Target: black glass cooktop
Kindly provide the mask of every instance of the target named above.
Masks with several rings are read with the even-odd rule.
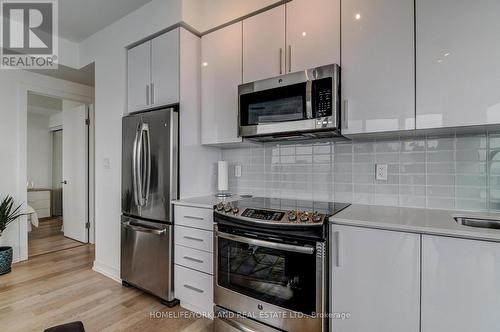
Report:
[[[327,216],[331,216],[341,211],[351,205],[347,203],[329,202],[323,202],[300,200],[274,198],[254,197],[253,198],[243,199],[232,203],[233,205],[241,210],[248,208],[264,210],[269,209],[286,212],[287,211],[304,211],[313,212],[326,215]]]

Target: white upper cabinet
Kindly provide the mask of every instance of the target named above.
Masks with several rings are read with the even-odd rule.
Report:
[[[478,331],[485,332],[498,332],[500,325],[500,244],[496,243],[431,236],[423,236],[422,251],[422,332],[441,332],[445,331],[462,332]]]
[[[278,76],[285,72],[285,6],[283,5],[243,20],[243,82],[246,83]]]
[[[179,29],[175,29],[128,50],[128,72],[127,76],[128,94],[128,111],[132,112],[144,110],[146,109],[179,102]]]
[[[286,4],[286,72],[294,72],[334,63],[340,64],[340,0],[295,0]]]
[[[458,1],[454,0],[416,0],[417,34],[417,129],[430,128],[451,127],[500,123],[500,44],[499,40],[500,24],[500,1],[495,0]]]
[[[151,65],[150,58],[151,46],[149,42],[147,42],[128,50],[128,78],[127,82],[128,88],[128,110],[131,112],[138,111],[147,108],[150,103],[150,93],[151,71],[150,69]]]
[[[202,122],[202,144],[221,144],[242,142],[238,134],[238,87],[242,82],[242,22],[239,22],[203,36],[201,44],[201,54]]]
[[[152,106],[160,106],[179,102],[179,28],[171,31],[152,39],[151,54],[151,102]]]
[[[362,331],[405,332],[419,332],[420,296],[420,235],[337,225],[332,225],[331,266],[331,302],[333,307],[330,312],[341,313],[350,313],[350,319],[332,319],[331,332],[358,332]]]
[[[414,0],[351,0],[342,2],[341,14],[342,30],[342,58],[341,62],[343,123],[342,134],[348,134],[367,133],[415,129],[414,36]]]

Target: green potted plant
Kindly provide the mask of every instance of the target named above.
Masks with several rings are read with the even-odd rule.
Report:
[[[14,200],[11,196],[7,196],[0,204],[0,236],[9,224],[13,222],[23,215],[25,214],[21,212],[20,213],[22,205],[14,207]],[[0,275],[2,275],[10,272],[11,268],[13,253],[12,247],[4,246],[0,246]]]

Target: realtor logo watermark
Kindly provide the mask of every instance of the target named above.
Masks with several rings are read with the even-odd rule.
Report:
[[[0,69],[57,69],[58,63],[58,5],[57,0],[33,0],[29,1],[17,0],[0,0]]]

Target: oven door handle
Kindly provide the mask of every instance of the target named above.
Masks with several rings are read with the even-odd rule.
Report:
[[[219,319],[225,323],[238,331],[245,332],[259,332],[257,331],[252,329],[240,323],[233,320],[228,319],[224,317],[218,317],[218,319]]]
[[[248,244],[260,246],[274,249],[311,255],[314,254],[315,248],[311,246],[305,245],[307,246],[302,246],[286,244],[282,243],[271,242],[250,238],[248,238],[236,235],[221,232],[217,230],[216,236],[224,239],[231,240]]]

